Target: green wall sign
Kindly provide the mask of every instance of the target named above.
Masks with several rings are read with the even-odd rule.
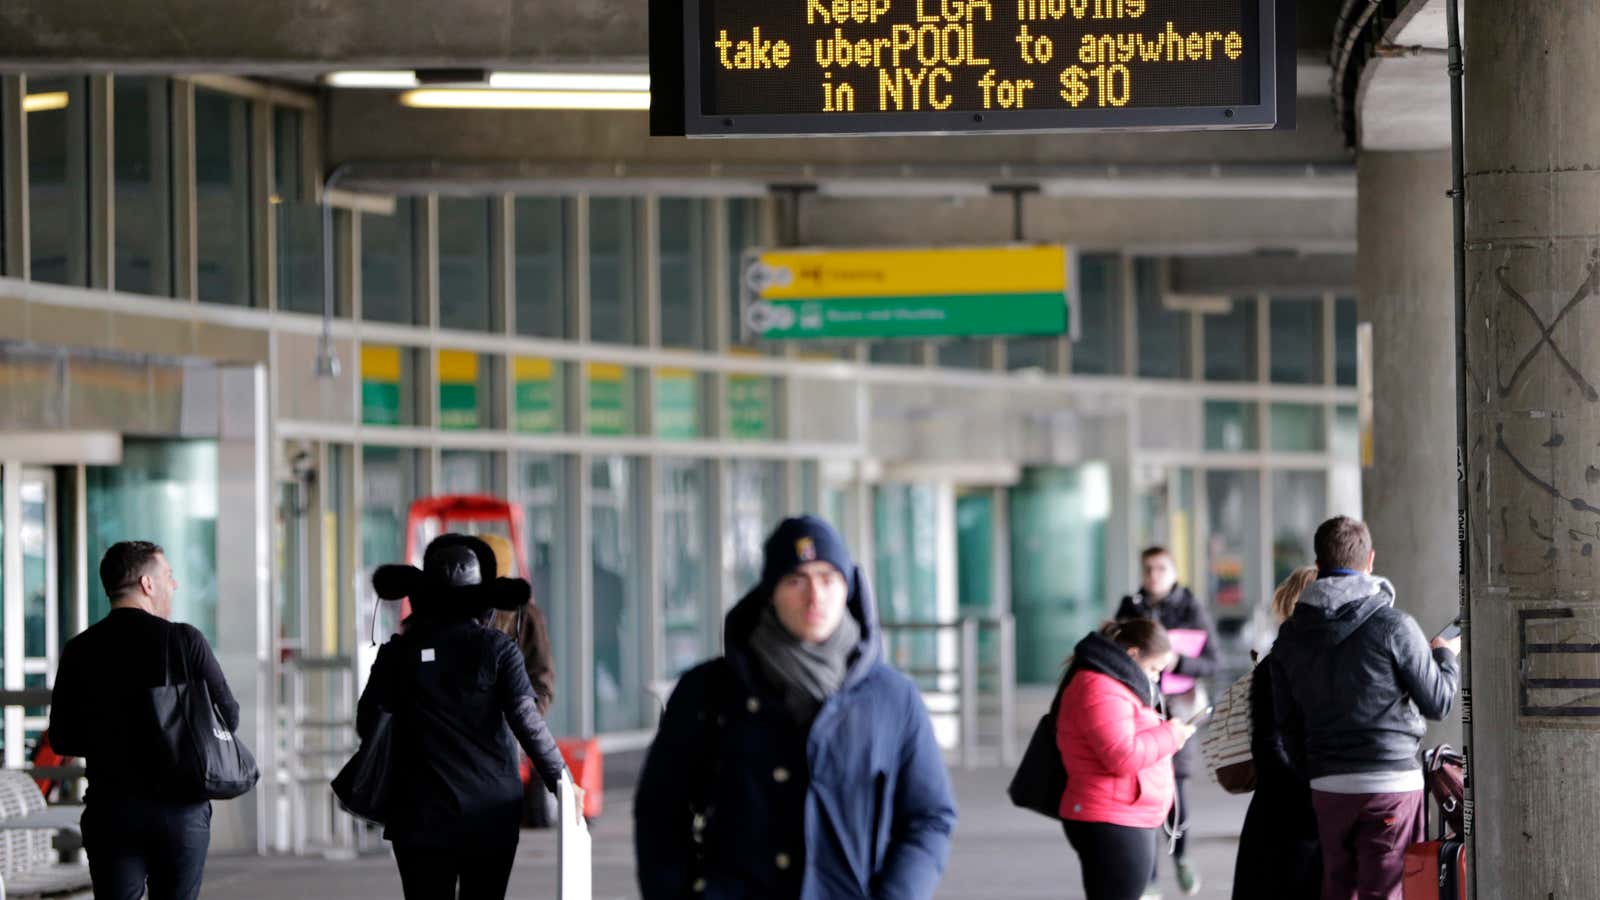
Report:
[[[515,428],[519,432],[535,434],[559,433],[564,429],[560,396],[561,385],[556,366],[551,359],[519,357],[513,360]]]
[[[660,369],[656,371],[655,404],[655,429],[658,437],[684,440],[700,437],[698,378],[694,372],[680,369]]]

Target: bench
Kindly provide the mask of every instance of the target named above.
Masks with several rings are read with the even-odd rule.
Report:
[[[12,770],[0,770],[0,885],[0,898],[89,896],[91,884],[88,867],[81,863],[62,863],[54,846],[53,835],[57,832],[77,833],[76,823],[81,807],[48,807],[33,778],[28,773]]]

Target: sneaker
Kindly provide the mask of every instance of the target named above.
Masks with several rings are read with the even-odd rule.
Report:
[[[1181,892],[1185,896],[1195,896],[1201,889],[1201,879],[1199,874],[1187,860],[1178,860],[1176,864],[1177,876]]]

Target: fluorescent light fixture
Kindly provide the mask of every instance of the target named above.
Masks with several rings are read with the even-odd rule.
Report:
[[[603,91],[648,92],[650,88],[650,76],[646,74],[606,73],[520,72],[496,72],[489,76],[488,83],[491,88],[543,91]]]
[[[25,95],[23,102],[23,109],[25,113],[53,111],[65,109],[70,105],[69,93],[65,91],[45,92]]]
[[[414,71],[338,71],[324,76],[324,83],[331,87],[348,88],[369,88],[404,89],[417,87],[419,83]]]
[[[589,91],[446,89],[426,88],[407,91],[399,99],[403,105],[416,108],[590,110],[649,110],[650,94],[646,91]]]

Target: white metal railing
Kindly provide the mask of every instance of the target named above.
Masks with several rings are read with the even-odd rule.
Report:
[[[986,760],[1009,766],[1017,761],[1015,650],[1015,618],[1008,616],[965,616],[952,621],[882,622],[887,648],[897,667],[917,682],[934,715],[953,713],[955,719],[957,759],[964,768],[973,768]],[[994,635],[992,658],[986,662],[980,650],[981,636]],[[928,638],[907,648],[906,639]]]

